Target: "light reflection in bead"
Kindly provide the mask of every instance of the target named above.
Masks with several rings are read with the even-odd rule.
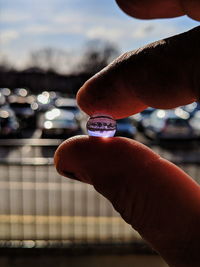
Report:
[[[103,137],[113,137],[116,131],[116,122],[111,116],[107,115],[98,114],[96,115],[91,116],[87,122],[87,125],[86,125],[88,133],[90,136]]]

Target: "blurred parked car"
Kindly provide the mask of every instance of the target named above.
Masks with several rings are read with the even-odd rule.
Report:
[[[52,108],[53,108],[54,104],[54,98],[52,98],[50,93],[47,91],[43,91],[43,92],[37,95],[37,99],[36,102],[38,106],[38,110],[41,112],[47,111]]]
[[[194,102],[192,103],[181,107],[182,109],[190,114],[190,118],[192,118],[195,113],[199,110],[200,110],[200,103],[196,102]]]
[[[197,110],[193,115],[193,116],[190,120],[189,122],[194,131],[195,135],[198,137],[200,137],[200,110]]]
[[[76,99],[72,98],[58,98],[55,102],[55,106],[60,109],[70,111],[74,113],[76,115],[78,115],[80,111],[77,105]]]
[[[19,123],[16,117],[14,112],[10,109],[8,105],[7,105],[0,107],[0,137],[3,138],[18,137],[19,133]]]
[[[189,114],[178,107],[177,109],[173,110],[155,110],[146,121],[144,132],[145,136],[146,136],[152,139],[191,139],[195,137],[196,137],[196,135],[192,127],[189,122]]]
[[[148,108],[139,113],[136,114],[132,116],[131,117],[134,123],[138,130],[138,131],[143,132],[145,127],[146,127],[146,121],[148,121],[150,116],[155,109],[151,107],[148,107]]]
[[[117,120],[117,130],[115,135],[118,136],[122,136],[130,138],[134,138],[136,133],[136,128],[134,127],[130,118],[125,118]]]
[[[6,99],[9,95],[10,97],[11,91],[9,88],[0,88],[0,92]]]
[[[54,108],[44,113],[39,116],[38,125],[38,126],[42,131],[42,137],[55,138],[61,137],[59,138],[65,138],[78,134],[80,134],[80,127],[77,121],[73,112],[68,111],[56,108]]]
[[[25,88],[16,88],[14,89],[12,94],[16,96],[23,97],[24,97],[28,96],[29,92],[29,90]]]
[[[22,100],[16,99],[16,102],[9,103],[11,108],[15,113],[16,115],[19,120],[20,124],[20,128],[35,128],[36,122],[36,116],[35,111],[32,107],[30,103],[29,103],[24,100]]]
[[[0,106],[7,104],[6,103],[6,99],[4,95],[0,92]]]

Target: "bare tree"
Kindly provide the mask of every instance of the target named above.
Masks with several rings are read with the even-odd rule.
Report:
[[[28,62],[29,67],[35,67],[48,71],[60,72],[61,71],[65,68],[68,63],[68,56],[67,52],[64,51],[59,49],[53,48],[45,48],[35,51],[33,51],[30,55],[29,64]]]
[[[0,69],[6,71],[11,70],[9,69],[14,69],[14,68],[11,63],[10,63],[8,58],[6,58],[8,57],[4,55],[0,57]]]
[[[119,52],[115,45],[114,45],[110,43],[99,40],[93,40],[88,43],[80,61],[77,66],[78,72],[90,73],[93,74],[99,71],[109,64],[111,61],[119,55]]]

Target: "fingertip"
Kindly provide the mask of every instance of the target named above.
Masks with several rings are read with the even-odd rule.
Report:
[[[159,0],[161,1],[154,0],[148,1],[150,0],[125,0],[127,1],[121,0],[116,0],[116,2],[121,9],[127,14],[133,17],[141,19],[149,19],[168,18],[175,17],[184,15],[184,13],[180,5],[180,1],[178,0],[167,0],[169,1]]]
[[[62,175],[70,178],[70,174],[73,174],[73,177],[84,182],[92,183],[93,178],[100,177],[104,177],[106,172],[108,176],[118,175],[118,172],[127,173],[131,172],[135,167],[136,171],[145,167],[143,166],[150,164],[150,162],[159,156],[152,151],[147,147],[131,139],[121,137],[105,138],[82,136],[75,136],[77,137],[70,138],[61,144],[55,152],[54,160],[57,171]]]
[[[80,154],[80,150],[79,152],[76,148],[76,144],[82,144],[80,143],[85,141],[84,140],[88,138],[88,136],[84,136],[80,135],[81,136],[74,136],[66,140],[59,145],[54,154],[54,164],[56,169],[59,174],[65,177],[70,178],[77,180],[80,180],[80,178],[78,178],[79,174],[77,172],[75,167],[74,169],[73,159]]]

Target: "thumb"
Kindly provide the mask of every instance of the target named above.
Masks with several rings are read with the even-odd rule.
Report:
[[[89,183],[94,185],[95,189],[111,201],[115,209],[119,212],[126,222],[132,225],[141,235],[146,240],[160,253],[167,262],[173,266],[193,266],[200,261],[199,248],[198,249],[200,234],[199,230],[200,220],[200,188],[190,177],[177,167],[171,163],[161,158],[147,147],[135,141],[124,138],[108,138],[106,139],[82,136],[69,139],[60,146],[55,153],[55,162],[58,172],[63,175],[68,176],[68,173],[73,173],[73,178]]]

